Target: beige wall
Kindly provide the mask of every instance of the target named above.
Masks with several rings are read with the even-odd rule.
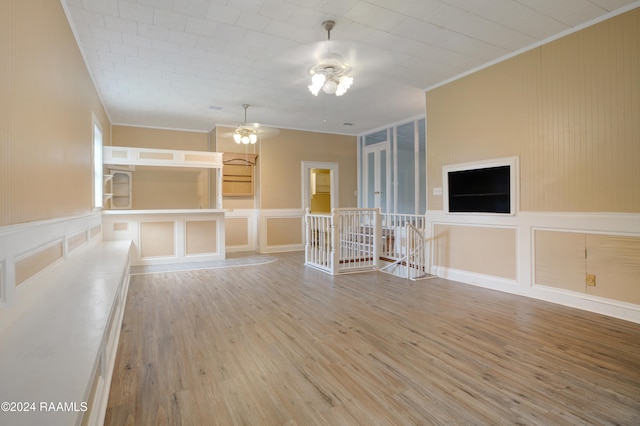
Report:
[[[132,189],[133,209],[169,209],[188,208],[193,209],[208,208],[210,204],[209,189],[210,176],[216,174],[206,169],[158,167],[136,167],[132,180]],[[161,129],[114,125],[112,131],[112,141],[114,146],[123,146],[143,148],[170,149],[175,149],[195,151],[208,151],[210,133],[179,130]],[[216,198],[211,198],[212,204]],[[215,191],[211,194],[215,197]]]
[[[2,69],[0,73],[0,112],[0,226],[86,213],[92,210],[92,111],[100,122],[105,143],[110,140],[110,124],[85,65],[59,1],[3,0],[0,4],[0,62]]]
[[[132,174],[132,209],[136,210],[151,209],[200,209],[209,207],[208,186],[209,173],[207,169],[193,168],[186,168],[150,167],[138,166]]]
[[[515,280],[517,276],[516,249],[517,245],[516,236],[516,230],[511,228],[482,227],[478,226],[463,226],[438,224],[434,226],[434,260],[436,265],[452,269]]]
[[[112,140],[114,146],[122,146],[144,148],[167,149],[173,149],[197,151],[209,151],[209,134],[205,132],[199,132],[182,130],[162,129],[139,127],[120,125],[114,125],[112,132]]]
[[[617,301],[640,304],[637,215],[640,211],[640,70],[640,12],[637,8],[432,90],[426,94],[427,129],[428,194],[435,241],[433,259],[435,264],[463,280],[510,291],[516,288],[502,282],[501,278],[516,279],[519,292],[554,301],[615,314],[620,307]],[[519,210],[515,215],[449,214],[442,212],[443,196],[433,196],[433,188],[443,187],[442,166],[514,156],[519,157]],[[586,274],[596,275],[597,286],[586,286]]]
[[[339,183],[340,207],[354,207],[358,203],[354,194],[357,188],[357,148],[355,136],[320,133],[281,129],[278,135],[263,139],[255,146],[258,156],[256,173],[257,187],[261,209],[298,209],[302,207],[301,192],[301,161],[335,162],[339,164]],[[243,152],[243,148],[234,142],[229,134],[231,129],[220,127],[217,133],[217,151]],[[224,203],[225,207],[242,201],[225,199]],[[253,206],[242,206],[234,205],[233,208],[253,208]]]
[[[442,210],[442,196],[432,196],[434,187],[442,187],[442,166],[452,164],[510,156],[520,156],[520,211],[584,212],[640,212],[640,132],[640,9],[636,9],[545,45],[426,93],[429,202],[429,210]]]

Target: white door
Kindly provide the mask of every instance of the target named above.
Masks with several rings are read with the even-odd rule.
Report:
[[[364,207],[369,208],[380,208],[383,213],[388,212],[389,196],[389,170],[388,163],[389,159],[388,152],[388,144],[385,142],[368,146],[364,148]]]

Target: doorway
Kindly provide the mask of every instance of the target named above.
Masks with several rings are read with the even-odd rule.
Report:
[[[388,212],[389,195],[389,167],[388,144],[384,142],[368,146],[364,148],[364,180],[363,184],[364,192],[364,207],[369,208],[380,208],[383,213]]]
[[[329,214],[333,208],[338,208],[338,193],[339,181],[338,164],[331,162],[312,162],[302,161],[302,192],[303,208],[306,212],[307,207],[313,214]]]

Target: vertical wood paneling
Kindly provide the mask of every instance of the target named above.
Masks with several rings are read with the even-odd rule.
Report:
[[[13,18],[16,14],[16,1],[2,1],[0,5],[0,99],[3,99],[0,103],[0,225],[12,223],[11,217],[11,207],[9,203],[13,198],[13,187],[11,183],[13,179],[13,169],[12,164],[14,151],[12,142],[15,138],[14,119],[15,77],[16,47],[15,37],[16,33],[16,22]]]
[[[442,186],[442,165],[453,164],[516,155],[520,157],[520,209],[527,211],[588,212],[640,212],[640,169],[637,165],[640,155],[640,9],[636,9],[505,61],[427,93],[428,135],[428,178],[430,188]],[[429,196],[430,209],[442,209],[442,197]]]
[[[101,123],[105,140],[109,141],[110,133],[108,120],[59,2],[6,0],[2,2],[0,50],[2,100],[0,112],[0,226],[90,212],[92,207],[92,111],[96,114]]]

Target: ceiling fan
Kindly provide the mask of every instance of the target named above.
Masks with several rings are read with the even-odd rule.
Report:
[[[330,95],[342,96],[349,88],[353,82],[353,77],[349,76],[351,69],[351,65],[345,61],[342,55],[331,51],[331,31],[335,25],[335,21],[327,20],[322,23],[323,28],[327,31],[327,52],[321,56],[317,62],[308,70],[312,78],[311,83],[308,88],[313,95],[316,97],[321,89],[325,94]]]
[[[269,135],[269,137],[278,133],[277,129],[263,127],[259,123],[247,121],[247,110],[250,105],[248,104],[242,104],[244,111],[244,121],[238,124],[235,130],[231,134],[235,142],[239,144],[255,144],[261,136]]]

